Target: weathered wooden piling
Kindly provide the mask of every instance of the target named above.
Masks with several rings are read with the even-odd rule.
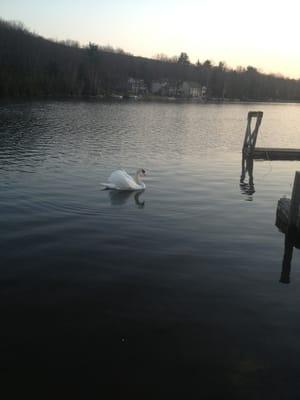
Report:
[[[253,158],[251,157],[247,157],[243,156],[242,159],[242,168],[240,180],[240,183],[244,183],[246,176],[248,173],[249,180],[249,184],[251,185],[255,184],[253,182]]]
[[[298,231],[300,232],[299,216],[300,198],[300,171],[296,171],[295,175],[293,188],[292,195],[291,199],[283,198],[279,199],[277,207],[276,216],[276,224],[284,233],[288,233],[291,230]]]
[[[293,252],[294,248],[300,249],[300,236],[299,232],[295,229],[289,228],[289,229],[285,231],[284,250],[280,280],[281,283],[290,283],[290,275]],[[282,231],[282,227],[276,223],[277,227]]]
[[[293,247],[300,248],[300,228],[299,219],[300,197],[300,171],[296,171],[291,199],[285,198],[279,199],[276,214],[276,225],[279,229],[279,230],[285,234],[285,243],[280,282],[285,283],[290,283],[290,274],[293,251]]]
[[[300,195],[300,171],[296,171],[294,181],[293,189],[290,206],[288,218],[288,226],[290,227],[294,227],[299,228],[299,215]]]
[[[283,233],[287,233],[288,231],[288,223],[290,206],[291,200],[287,198],[280,198],[278,201],[277,205],[276,216],[276,225]]]
[[[284,253],[282,263],[282,267],[280,279],[280,282],[286,284],[290,283],[290,275],[292,258],[293,254],[294,244],[292,240],[290,240],[290,238],[288,234],[286,234],[285,237]]]

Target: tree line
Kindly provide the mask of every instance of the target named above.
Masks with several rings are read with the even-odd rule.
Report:
[[[110,47],[101,47],[93,43],[81,48],[77,42],[71,40],[58,42],[44,38],[29,31],[21,24],[0,20],[0,97],[37,96],[87,96],[108,95],[114,93],[126,94],[128,78],[143,79],[150,89],[152,81],[163,80],[168,80],[172,82],[193,81],[207,87],[207,95],[211,98],[217,98],[247,100],[300,101],[300,80],[262,73],[252,66],[234,69],[228,68],[224,62],[214,65],[209,59],[203,62],[191,63],[187,54],[182,52],[178,57],[170,57],[160,54],[152,59],[134,56],[119,49],[114,49]]]

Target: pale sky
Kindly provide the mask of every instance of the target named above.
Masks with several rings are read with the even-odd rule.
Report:
[[[108,45],[121,48],[136,55],[151,57],[158,53],[163,53],[169,56],[178,55],[183,51],[188,54],[192,62],[210,60],[215,62],[224,61],[231,67],[252,65],[265,72],[280,73],[286,76],[300,78],[299,26],[300,0],[223,0],[108,0],[0,0],[0,17],[6,20],[15,20],[23,22],[27,28],[45,37],[61,40],[70,39],[78,41],[83,45],[90,41],[102,45]]]

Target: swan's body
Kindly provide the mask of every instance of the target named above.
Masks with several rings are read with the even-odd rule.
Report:
[[[145,184],[141,179],[145,176],[145,172],[143,169],[139,169],[136,173],[135,177],[130,176],[125,170],[116,170],[110,175],[108,179],[108,183],[101,183],[107,189],[124,190],[128,190],[132,191],[137,190],[142,190],[146,188]]]

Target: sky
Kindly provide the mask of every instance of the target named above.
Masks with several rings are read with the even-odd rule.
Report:
[[[60,40],[72,39],[78,41],[82,46],[91,42],[101,45],[108,45],[125,50],[135,55],[151,57],[161,53],[171,56],[186,52],[192,62],[210,60],[214,62],[225,61],[228,66],[233,68],[251,65],[266,73],[274,73],[294,78],[300,78],[299,24],[300,0],[253,0],[249,1],[239,0],[108,0],[0,0],[0,17],[6,20],[22,21],[28,29],[45,37]]]

